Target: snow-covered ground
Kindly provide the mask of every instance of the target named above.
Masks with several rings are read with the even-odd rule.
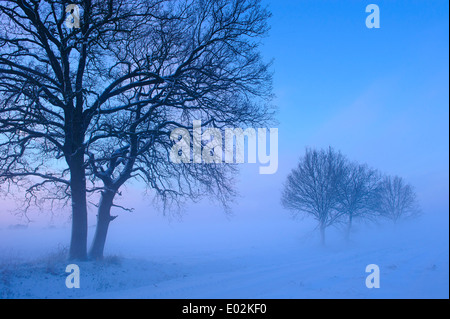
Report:
[[[329,230],[327,247],[320,247],[311,223],[280,219],[276,220],[237,221],[232,219],[219,222],[173,222],[161,221],[151,224],[143,223],[139,226],[113,224],[108,238],[105,261],[99,262],[80,262],[80,289],[68,289],[65,284],[67,262],[66,258],[69,228],[41,228],[15,229],[1,228],[0,233],[0,298],[253,298],[449,298],[449,253],[448,220],[436,219],[432,221],[420,220],[395,227],[389,225],[368,227],[358,226],[352,235],[353,241],[347,244],[338,230]],[[380,269],[380,288],[368,289],[364,283],[368,274],[365,270],[368,264],[377,264]]]

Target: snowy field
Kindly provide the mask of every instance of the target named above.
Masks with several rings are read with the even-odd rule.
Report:
[[[246,222],[232,219],[219,222],[169,222],[161,220],[152,224],[143,223],[130,229],[126,223],[112,225],[105,253],[105,260],[101,262],[80,262],[80,289],[68,289],[65,285],[69,228],[56,228],[0,229],[0,298],[230,298],[433,298],[449,298],[449,256],[448,219],[444,222],[433,222],[422,219],[408,224],[393,226],[356,227],[350,243],[345,243],[339,230],[329,230],[326,247],[318,246],[318,239],[311,223],[280,219]],[[368,289],[365,285],[366,274],[365,269],[368,264],[377,264],[380,269],[380,289]]]

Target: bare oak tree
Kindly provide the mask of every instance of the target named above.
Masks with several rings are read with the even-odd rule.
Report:
[[[385,176],[379,184],[377,191],[376,202],[376,206],[374,207],[381,217],[391,220],[395,223],[403,219],[406,219],[417,216],[420,212],[420,210],[416,194],[412,186],[405,182],[403,178],[396,176]]]
[[[346,159],[341,153],[336,151],[330,147],[326,150],[321,150],[307,149],[305,155],[301,158],[297,167],[290,173],[284,186],[282,197],[282,205],[293,212],[294,216],[304,213],[312,216],[317,220],[321,235],[321,243],[325,244],[325,229],[337,222],[343,213],[337,210],[339,202],[338,190],[338,186],[342,179],[345,172]]]
[[[378,172],[370,168],[366,165],[351,162],[346,164],[344,173],[340,183],[338,183],[339,209],[347,219],[347,226],[346,237],[349,238],[354,219],[373,219],[375,216],[374,205],[377,188],[380,178]]]
[[[72,203],[72,231],[70,258],[87,258],[87,193],[100,192],[97,229],[91,253],[94,258],[101,257],[109,223],[113,218],[110,211],[120,187],[131,178],[140,178],[163,199],[178,199],[188,196],[195,198],[203,194],[215,194],[225,202],[233,192],[229,177],[234,168],[223,165],[175,165],[169,161],[168,151],[173,144],[169,133],[175,128],[185,128],[192,131],[192,119],[200,119],[208,126],[217,128],[266,122],[271,118],[267,106],[271,90],[270,75],[258,52],[258,39],[266,33],[269,14],[257,0],[202,0],[191,1],[177,0],[61,1],[56,0],[38,1],[13,0],[0,3],[0,76],[0,180],[21,185],[27,180],[29,194],[54,186],[60,199],[70,198]],[[65,26],[68,4],[75,4],[80,12],[79,28]]]
[[[193,120],[201,120],[204,127],[219,129],[267,124],[271,117],[267,103],[270,99],[271,76],[257,51],[258,43],[250,39],[263,36],[267,30],[268,13],[260,7],[258,1],[200,1],[186,3],[170,12],[177,19],[160,20],[147,31],[148,37],[141,42],[134,44],[129,54],[137,64],[150,62],[149,69],[168,81],[170,85],[155,84],[136,89],[130,95],[123,95],[124,103],[118,107],[122,109],[119,119],[115,111],[111,117],[109,108],[99,110],[98,128],[88,139],[89,168],[94,184],[98,179],[102,184],[97,227],[90,253],[91,258],[102,258],[109,224],[115,217],[111,215],[114,199],[123,184],[133,178],[143,181],[164,202],[178,202],[186,198],[194,200],[203,196],[218,197],[225,206],[234,193],[231,176],[235,170],[233,166],[217,163],[202,165],[191,163],[173,163],[169,158],[173,146],[172,131],[181,128],[187,130],[193,137]]]

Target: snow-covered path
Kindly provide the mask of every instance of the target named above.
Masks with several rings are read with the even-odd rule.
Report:
[[[295,223],[252,224],[259,232],[252,231],[251,236],[246,229],[250,225],[208,225],[194,229],[183,224],[140,232],[135,228],[132,233],[120,234],[120,229],[111,232],[108,255],[104,262],[92,263],[80,263],[81,289],[69,289],[65,287],[65,269],[67,262],[56,253],[40,258],[35,257],[13,263],[6,252],[7,243],[2,240],[3,263],[0,269],[0,297],[5,298],[156,298],[171,299],[198,298],[253,299],[276,298],[448,298],[449,280],[448,227],[435,225],[436,232],[422,232],[420,223],[400,229],[370,229],[354,234],[354,242],[346,245],[336,232],[328,237],[330,244],[325,248],[317,245],[315,237]],[[377,264],[380,268],[380,289],[368,289],[365,285],[366,274],[365,267],[369,264]],[[4,230],[1,236],[18,239],[17,245],[23,248],[28,236],[32,231],[21,231]],[[62,239],[65,232],[52,229],[40,243],[56,243],[55,238]],[[40,251],[35,247],[28,248],[36,254]],[[14,250],[9,245],[10,258]]]

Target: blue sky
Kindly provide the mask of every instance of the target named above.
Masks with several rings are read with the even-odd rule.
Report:
[[[287,0],[275,1],[265,0],[273,15],[270,21],[271,29],[268,37],[264,39],[262,51],[267,60],[274,59],[273,65],[279,135],[279,169],[275,175],[258,175],[259,164],[243,164],[238,185],[241,196],[236,199],[234,219],[252,221],[256,219],[285,219],[290,215],[280,206],[280,196],[286,176],[295,167],[306,146],[319,148],[331,146],[343,152],[349,159],[364,163],[387,174],[402,176],[415,187],[423,210],[427,215],[448,216],[449,206],[449,105],[449,66],[448,1],[361,1]],[[224,219],[219,208],[213,210],[209,203],[191,209],[188,217],[197,220]],[[366,5],[376,3],[380,9],[380,29],[366,28]]]
[[[275,103],[279,109],[279,170],[277,176],[265,176],[255,177],[256,169],[245,175],[244,179],[258,185],[259,191],[249,190],[249,186],[243,182],[244,191],[262,199],[273,198],[270,205],[277,205],[281,184],[307,146],[316,147],[326,147],[330,145],[340,150],[351,159],[366,163],[384,173],[401,175],[414,185],[425,210],[448,212],[449,158],[449,93],[448,88],[449,82],[448,1],[298,1],[266,1],[272,13],[270,36],[264,40],[263,54],[268,58],[274,57],[274,84],[277,97]],[[365,24],[366,16],[365,7],[372,2],[379,6],[381,27],[377,29],[368,29]]]

